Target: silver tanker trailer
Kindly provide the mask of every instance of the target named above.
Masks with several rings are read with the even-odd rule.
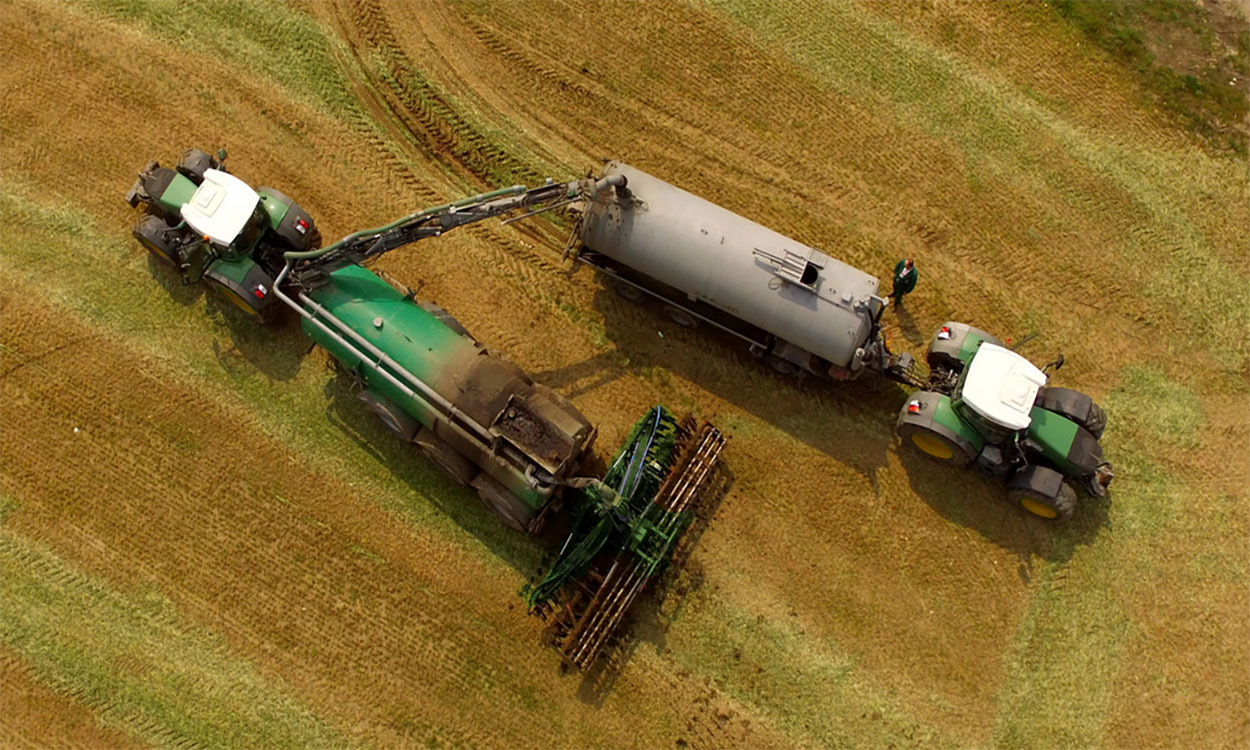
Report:
[[[890,353],[881,334],[880,318],[887,301],[879,295],[877,278],[628,165],[615,161],[607,163],[602,178],[621,176],[625,182],[587,202],[577,227],[578,259],[607,274],[615,292],[632,301],[657,300],[665,314],[680,325],[693,328],[703,321],[747,341],[753,354],[764,358],[775,370],[792,375],[804,371],[839,380],[849,380],[871,370],[904,382],[913,382],[911,355]]]

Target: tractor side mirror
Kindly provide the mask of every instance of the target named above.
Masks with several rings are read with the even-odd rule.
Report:
[[[1051,369],[1058,370],[1062,367],[1065,361],[1064,355],[1060,354],[1057,359],[1045,365],[1042,369],[1043,374],[1048,373]]]
[[[227,157],[226,149],[223,147],[218,149],[216,156],[219,163],[224,163]]]

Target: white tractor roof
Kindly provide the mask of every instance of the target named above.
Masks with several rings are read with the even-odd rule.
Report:
[[[203,181],[191,198],[181,209],[182,218],[198,233],[207,237],[216,244],[229,245],[238,235],[251,217],[259,199],[258,194],[242,180],[224,171],[210,169],[205,171]]]
[[[1008,349],[987,342],[981,344],[969,366],[961,394],[962,400],[976,412],[988,420],[1013,430],[1026,429],[1031,421],[1031,413],[1038,390],[1048,381],[1046,375],[1025,358]]]

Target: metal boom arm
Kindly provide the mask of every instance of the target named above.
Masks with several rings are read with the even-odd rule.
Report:
[[[579,200],[591,198],[610,187],[624,187],[624,177],[619,175],[597,180],[590,178],[562,183],[550,183],[534,188],[518,185],[478,195],[411,214],[379,227],[358,231],[322,249],[304,252],[286,252],[284,257],[292,268],[291,277],[304,289],[313,289],[323,284],[334,270],[375,258],[391,250],[431,237],[436,237],[454,228],[514,212],[528,209],[523,218]]]

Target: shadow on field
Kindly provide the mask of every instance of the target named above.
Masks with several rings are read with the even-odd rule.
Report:
[[[886,324],[891,316],[897,323],[898,327],[907,342],[913,346],[922,346],[926,340],[926,336],[919,328],[906,306],[900,303],[892,305],[887,311]]]
[[[1028,583],[1028,564],[1031,557],[1036,555],[1050,562],[1067,562],[1077,547],[1092,543],[1103,528],[1110,528],[1109,511],[1112,493],[1101,499],[1091,498],[1078,491],[1079,502],[1075,517],[1067,524],[1055,524],[1035,517],[1007,503],[1005,492],[1001,483],[978,474],[975,470],[959,470],[934,464],[910,450],[899,450],[899,456],[914,491],[939,513],[950,521],[975,530],[987,540],[1014,553],[1021,561],[1018,573]]]
[[[680,540],[667,570],[645,589],[632,608],[626,621],[591,669],[584,673],[577,693],[579,700],[596,708],[602,706],[634,654],[641,648],[651,648],[658,654],[665,653],[668,628],[680,618],[690,595],[701,588],[705,577],[701,563],[692,555],[736,479],[726,462],[719,462],[703,491],[695,519]]]
[[[384,427],[357,398],[359,390],[351,376],[334,367],[327,356],[327,367],[333,375],[323,388],[328,401],[325,411],[328,420],[384,466],[389,473],[409,486],[418,498],[410,502],[424,502],[428,497],[441,513],[479,540],[498,558],[527,577],[533,577],[538,553],[550,531],[539,538],[528,537],[505,526],[471,489],[459,485],[421,453],[416,446],[404,442]]]
[[[669,372],[699,386],[873,480],[886,461],[890,444],[890,431],[886,428],[907,395],[900,385],[870,375],[853,382],[840,384],[809,377],[802,378],[780,375],[749,354],[745,343],[706,324],[692,331],[680,327],[649,306],[628,302],[600,285],[593,302],[603,316],[605,336],[617,346],[616,350],[601,353],[580,362],[533,375],[536,380],[557,389],[571,399],[602,387],[627,374],[654,381],[659,379],[662,390]],[[600,284],[585,270],[587,283]]]
[[[308,339],[300,332],[296,316],[285,308],[279,309],[270,324],[262,325],[210,290],[203,283],[185,284],[174,269],[149,254],[148,261],[151,274],[173,301],[182,306],[189,306],[204,297],[206,318],[217,323],[231,339],[230,347],[223,347],[218,341],[213,341],[213,351],[222,367],[233,375],[241,375],[254,368],[273,380],[285,381],[295,376],[309,345]]]
[[[169,263],[159,260],[149,252],[147,256],[148,267],[152,277],[166,292],[171,300],[184,307],[192,304],[197,300],[207,291],[205,286],[201,284],[184,284],[181,277]]]

